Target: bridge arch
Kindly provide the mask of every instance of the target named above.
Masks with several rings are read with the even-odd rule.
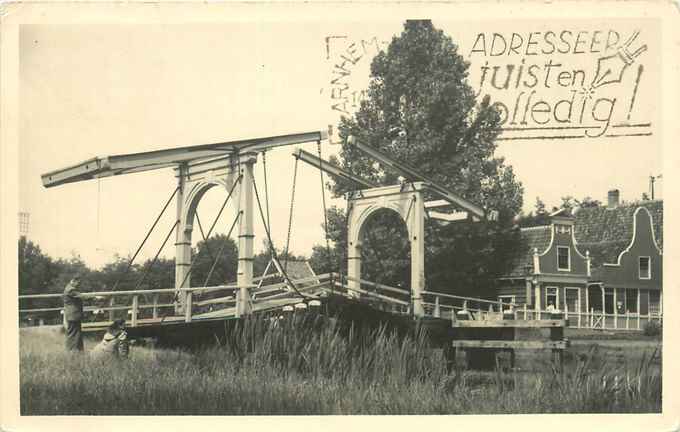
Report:
[[[215,187],[223,188],[228,192],[233,191],[229,201],[233,208],[240,210],[237,223],[237,245],[238,255],[237,284],[239,288],[237,292],[237,317],[250,313],[249,296],[249,288],[252,284],[253,246],[253,166],[257,160],[257,155],[253,153],[238,154],[238,159],[228,157],[182,165],[176,170],[177,174],[179,191],[177,198],[177,218],[179,222],[176,229],[175,256],[175,289],[190,287],[190,272],[192,260],[192,243],[193,223],[198,205],[207,191]],[[180,301],[176,308],[176,312],[182,312],[187,294],[179,296]]]
[[[358,296],[360,284],[362,257],[361,250],[362,246],[361,241],[366,224],[376,212],[386,209],[396,213],[405,223],[409,238],[411,254],[411,299],[414,315],[419,316],[423,314],[422,293],[425,289],[424,258],[424,218],[423,183],[419,183],[374,188],[362,191],[350,197],[350,208],[348,220],[348,275],[351,279],[348,284],[354,296]]]
[[[179,225],[177,235],[176,247],[175,278],[176,288],[187,287],[191,286],[191,278],[188,274],[191,268],[192,256],[192,242],[194,222],[197,208],[202,199],[208,191],[216,187],[223,189],[228,193],[233,185],[233,179],[229,177],[225,178],[216,178],[204,179],[192,182],[185,183],[185,192],[182,204],[178,209],[178,213]],[[238,191],[235,190],[228,204],[235,208]]]

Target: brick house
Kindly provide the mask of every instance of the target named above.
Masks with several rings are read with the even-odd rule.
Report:
[[[611,328],[637,328],[648,320],[662,315],[662,277],[663,265],[662,252],[663,230],[663,202],[659,200],[620,204],[618,190],[609,191],[608,206],[583,209],[576,213],[576,238],[580,246],[589,250],[594,264],[588,287],[588,310],[605,314],[603,326]]]
[[[619,204],[619,191],[610,191],[607,206],[577,209],[572,215],[564,209],[552,214],[548,225],[520,229],[521,247],[511,266],[511,270],[497,281],[496,292],[499,301],[518,305],[529,310],[545,310],[554,308],[565,312],[572,326],[603,326],[609,328],[638,328],[648,320],[662,315],[662,253],[663,201],[645,201],[627,204]],[[584,315],[590,312],[596,317]]]
[[[548,225],[524,228],[520,230],[522,244],[521,251],[513,260],[512,269],[507,275],[499,279],[497,287],[498,300],[502,302],[526,305],[527,309],[540,310],[559,309],[567,312],[578,312],[586,310],[587,289],[590,275],[590,259],[587,252],[582,251],[574,236],[575,218],[563,211],[551,214],[551,223]]]

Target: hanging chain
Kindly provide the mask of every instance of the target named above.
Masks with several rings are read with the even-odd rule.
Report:
[[[267,215],[267,225],[271,228],[270,215],[270,211],[268,195],[268,186],[267,175],[266,154],[266,150],[263,150],[262,153],[263,168],[264,176],[264,185],[265,203]]]
[[[350,200],[353,196],[356,190],[356,186],[354,182],[350,181],[350,190],[347,196],[347,206],[345,214],[344,222],[344,226],[346,234],[346,239],[347,243],[343,249],[342,258],[343,262],[340,263],[340,280],[341,288],[344,284],[343,277],[343,267],[348,260],[349,236],[349,220],[351,211],[353,211],[353,206]],[[350,175],[352,175],[352,164],[350,152],[348,147],[348,149],[346,161],[347,165],[347,169]]]
[[[322,197],[323,212],[324,222],[324,229],[326,246],[327,254],[327,259],[329,267],[329,271],[331,275],[331,286],[334,283],[332,275],[333,275],[333,261],[331,255],[330,243],[328,229],[326,198],[324,180],[322,165],[322,161],[321,142],[317,140],[317,147],[319,162],[319,167],[321,187]]]
[[[262,209],[261,202],[258,191],[256,182],[253,174],[251,172],[252,183],[258,208],[265,231],[270,247],[270,253],[276,265],[277,261],[280,267],[280,260],[279,260],[274,246],[271,238],[271,234],[269,228],[266,223],[264,213]],[[306,298],[310,297],[301,293],[297,288],[293,282],[288,275],[286,270],[284,267],[282,274],[285,283],[297,293],[301,297]]]
[[[299,160],[296,156],[295,160],[293,180],[292,187],[292,192],[289,211],[289,219],[286,244],[285,248],[284,253],[286,260],[284,264],[284,271],[287,271],[287,265],[289,258],[288,254],[289,252],[289,247],[292,229],[293,216],[295,195],[296,187],[296,182],[298,167],[298,162]]]

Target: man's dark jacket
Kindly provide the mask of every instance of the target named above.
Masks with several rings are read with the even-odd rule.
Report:
[[[65,319],[68,321],[81,321],[83,317],[83,303],[80,294],[72,284],[71,281],[66,287],[63,294],[64,309]]]

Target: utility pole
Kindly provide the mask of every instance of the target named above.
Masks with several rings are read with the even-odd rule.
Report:
[[[650,196],[651,200],[655,200],[655,192],[654,185],[656,180],[662,178],[662,174],[660,174],[656,176],[651,175],[649,176],[649,180]]]

